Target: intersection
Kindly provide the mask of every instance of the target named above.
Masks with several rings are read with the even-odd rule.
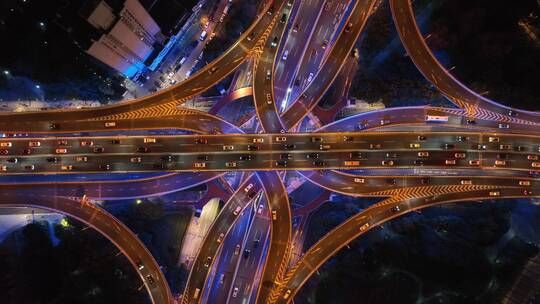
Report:
[[[205,237],[191,270],[181,303],[202,303],[213,275],[212,270],[219,258],[225,242],[241,215],[261,197],[266,203],[269,234],[264,261],[259,265],[260,279],[251,292],[251,303],[288,303],[317,268],[348,243],[373,228],[403,214],[426,207],[453,202],[490,199],[539,197],[540,135],[536,129],[540,122],[538,113],[510,109],[478,95],[459,82],[437,60],[425,43],[416,23],[410,1],[390,0],[394,20],[402,41],[416,66],[434,86],[459,108],[412,107],[387,109],[359,114],[323,125],[312,132],[306,132],[300,125],[316,112],[317,105],[351,57],[354,45],[376,7],[376,0],[351,1],[349,13],[344,20],[317,72],[285,110],[281,112],[274,81],[276,66],[283,56],[279,49],[285,42],[290,16],[297,1],[276,0],[267,4],[254,23],[225,53],[183,82],[149,96],[111,106],[89,109],[0,114],[0,131],[7,136],[0,140],[0,175],[163,172],[162,176],[128,181],[72,183],[68,182],[0,183],[2,206],[35,206],[66,214],[82,221],[106,236],[127,257],[138,273],[154,303],[175,303],[160,267],[142,243],[129,229],[97,205],[90,203],[91,199],[120,199],[156,196],[185,189],[219,179],[228,171],[244,175],[240,184],[230,196]],[[328,233],[296,262],[291,264],[292,241],[295,230],[292,223],[294,213],[284,179],[285,172],[296,172],[309,182],[330,191],[346,195],[385,198],[381,202],[366,209]],[[205,91],[239,68],[247,59],[254,59],[252,93],[258,125],[253,133],[246,133],[242,127],[216,115],[180,107],[189,99]],[[148,131],[175,130],[183,134],[155,135]]]

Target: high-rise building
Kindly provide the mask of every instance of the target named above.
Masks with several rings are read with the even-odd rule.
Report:
[[[118,71],[127,77],[132,78],[145,71],[146,61],[156,49],[163,45],[165,38],[162,34],[159,26],[141,4],[138,0],[126,0],[123,5],[120,11],[116,11],[105,1],[88,1],[80,11],[81,17],[85,18],[90,24],[98,30],[103,32],[99,39],[92,42],[91,46],[85,52]]]

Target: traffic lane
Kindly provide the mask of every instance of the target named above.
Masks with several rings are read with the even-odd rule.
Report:
[[[347,4],[348,3],[328,1],[323,5],[319,6],[320,10],[318,18],[312,28],[312,34],[308,43],[306,50],[309,56],[303,56],[302,61],[296,74],[296,79],[300,80],[301,85],[297,88],[303,90],[311,81],[309,75],[313,76],[324,63],[331,48],[332,42],[338,26],[337,20],[342,18],[341,14],[345,11]]]
[[[426,109],[425,105],[420,107],[410,107],[388,108],[380,110],[361,113],[359,114],[344,118],[321,127],[313,132],[315,133],[324,132],[349,132],[366,130],[381,126],[380,123],[381,120],[389,120],[391,125],[398,123],[425,123]],[[446,113],[442,115],[450,115]]]
[[[105,155],[94,157],[92,162],[70,162],[64,159],[62,164],[56,164],[34,157],[30,160],[38,159],[41,161],[31,161],[27,158],[15,164],[6,165],[2,166],[2,175],[57,174],[71,174],[109,172],[113,173],[142,172],[198,172],[248,171],[259,170],[263,171],[284,170],[333,170],[344,169],[349,170],[395,168],[407,169],[414,168],[464,169],[471,168],[534,171],[540,166],[538,162],[528,159],[531,155],[520,154],[520,159],[513,159],[510,153],[503,154],[497,153],[482,156],[481,153],[456,152],[436,152],[422,151],[405,156],[397,157],[401,150],[387,150],[378,154],[374,157],[368,158],[364,152],[346,150],[345,152],[301,153],[282,153],[278,154],[268,153],[255,154],[250,161],[243,160],[237,161],[246,155],[239,156],[231,154],[219,157],[214,160],[207,158],[201,162],[198,156],[184,157],[183,161],[171,162],[163,162],[164,155],[129,156]],[[422,153],[432,155],[439,155],[439,157],[420,157]]]
[[[209,274],[223,240],[227,235],[240,215],[253,199],[259,191],[258,183],[254,177],[249,177],[230,198],[218,215],[206,235],[195,259],[193,262],[183,296],[183,302],[199,302],[199,298],[203,293],[203,289],[206,285]]]
[[[90,204],[86,204],[69,199],[60,197],[53,197],[37,195],[34,193],[19,194],[15,196],[2,191],[2,198],[0,207],[28,206],[32,206],[62,213],[72,217],[88,225],[96,230],[112,242],[126,257],[132,265],[139,276],[142,280],[148,292],[153,303],[160,303],[167,304],[172,303],[172,297],[166,280],[159,266],[150,253],[138,238],[122,223],[105,211],[97,206]]]
[[[14,129],[17,125],[9,131],[14,132],[21,132],[37,134],[59,134],[72,133],[105,132],[117,133],[122,131],[145,130],[179,129],[202,133],[244,133],[234,125],[219,117],[207,113],[194,110],[181,110],[168,111],[166,116],[163,112],[155,112],[156,116],[151,116],[147,118],[134,116],[126,119],[111,119],[106,121],[92,120],[74,120],[57,123],[57,129],[51,129],[48,123],[35,122],[24,128]],[[9,137],[12,133],[5,134]],[[44,124],[48,125],[44,129]]]
[[[43,196],[60,197],[81,197],[85,195],[89,199],[114,200],[122,199],[141,198],[166,194],[184,190],[213,180],[224,175],[206,172],[199,172],[197,173],[183,173],[179,174],[173,173],[157,177],[124,181],[114,181],[88,182],[84,181],[70,182],[59,182],[51,183],[47,182],[31,183],[5,184],[0,184],[0,191],[16,196],[23,192],[27,192],[30,190],[37,195]]]
[[[264,250],[270,227],[269,219],[266,214],[263,216],[257,211],[247,237],[244,249],[237,273],[233,285],[243,291],[241,295],[233,298],[229,296],[228,303],[232,304],[237,303],[248,303],[254,288],[258,287],[256,277],[261,259],[266,255]],[[250,250],[246,257],[245,250]],[[262,207],[265,203],[261,203]]]
[[[378,226],[394,218],[413,211],[432,206],[447,203],[469,201],[483,199],[517,198],[522,196],[519,189],[514,188],[510,189],[504,189],[502,196],[494,197],[489,196],[489,190],[481,190],[466,192],[461,192],[451,193],[424,198],[416,198],[398,201],[390,204],[383,204],[369,208],[352,217],[330,232],[322,239],[310,248],[305,254],[292,275],[290,279],[282,290],[278,303],[286,303],[290,302],[298,291],[312,274],[327,260],[347,244],[359,236],[365,233],[374,227]],[[397,211],[394,206],[400,206]],[[284,298],[287,292],[287,299]]]
[[[310,32],[310,27],[309,25],[314,23],[314,20],[318,14],[316,13],[320,8],[323,0],[315,0],[313,1],[301,1],[294,19],[283,46],[283,54],[280,59],[280,63],[276,65],[274,85],[276,100],[281,100],[285,98],[286,88],[289,87],[299,63],[299,61],[305,51],[307,38]]]
[[[262,134],[196,135],[124,136],[96,137],[54,137],[33,139],[23,138],[13,138],[0,140],[0,150],[6,155],[18,155],[53,154],[64,155],[72,153],[94,153],[95,148],[104,148],[99,153],[107,152],[124,153],[135,152],[140,148],[147,148],[149,151],[179,153],[211,152],[230,153],[237,151],[290,150],[342,149],[346,148],[357,149],[377,149],[402,147],[415,149],[428,148],[436,148],[447,149],[443,144],[450,143],[457,148],[478,149],[478,144],[486,144],[486,150],[510,150],[519,148],[521,152],[539,152],[540,138],[534,135],[485,132],[452,131],[434,132],[427,131],[421,132],[393,131],[391,132],[352,132],[334,133]],[[332,145],[325,149],[324,144]],[[510,145],[502,149],[501,145]],[[401,141],[401,146],[395,143]],[[414,142],[419,145],[413,147]]]
[[[268,298],[271,291],[274,287],[275,281],[280,279],[284,273],[288,263],[288,257],[287,252],[291,237],[291,213],[288,194],[277,172],[257,172],[257,175],[263,188],[268,203],[271,221],[270,236],[270,243],[262,273],[261,282],[257,295],[256,301],[265,302]]]
[[[24,174],[56,172],[70,173],[114,171],[138,172],[147,171],[208,171],[261,170],[282,169],[286,170],[297,169],[360,169],[386,167],[479,167],[487,170],[491,167],[528,170],[539,166],[538,160],[539,156],[535,153],[505,149],[491,149],[487,150],[469,149],[469,144],[464,144],[460,147],[456,145],[451,148],[440,150],[440,144],[424,145],[425,148],[403,149],[401,142],[391,143],[387,143],[385,149],[371,149],[364,147],[354,149],[345,145],[339,145],[334,149],[326,149],[274,151],[219,153],[205,152],[176,154],[144,153],[123,153],[115,154],[109,153],[89,154],[80,154],[60,156],[50,154],[19,157],[4,157],[2,169],[3,174]]]
[[[302,67],[306,52],[310,47],[313,33],[322,11],[324,1],[318,0],[311,1],[306,1],[302,2],[308,7],[302,9],[304,10],[299,13],[303,16],[307,16],[292,26],[292,31],[290,35],[300,45],[292,46],[284,51],[289,51],[294,54],[290,61],[284,52],[284,57],[281,58],[282,66],[287,62],[286,82],[282,80],[277,83],[281,86],[276,86],[276,93],[280,98],[276,100],[282,100],[282,98],[288,94],[291,99],[297,95],[296,89],[300,84],[298,78],[297,79],[298,72]],[[277,62],[279,68],[279,62]]]
[[[327,1],[322,5],[318,6],[319,10],[314,24],[310,29],[310,33],[309,40],[306,44],[305,51],[298,67],[294,74],[294,83],[292,87],[291,98],[298,98],[298,90],[304,90],[311,82],[314,75],[327,58],[329,52],[332,39],[339,25],[337,21],[342,18],[341,14],[348,3],[339,2],[334,8],[335,2]],[[308,56],[305,55],[307,52]]]
[[[393,173],[386,176],[362,176],[327,170],[329,171],[300,171],[298,172],[311,182],[327,190],[351,196],[373,196],[390,195],[395,192],[406,188],[415,187],[424,187],[446,185],[485,185],[498,184],[506,186],[520,186],[528,188],[532,185],[537,177],[509,176],[502,175],[498,176],[469,175],[463,176],[405,176],[405,172],[393,171]]]
[[[391,138],[397,136],[402,136],[410,142],[430,141],[434,139],[445,142],[473,142],[476,136],[483,136],[486,144],[510,144],[518,140],[534,140],[538,143],[539,136],[534,134],[517,134],[497,132],[475,131],[430,131],[416,132],[406,131],[372,132],[341,132],[278,134],[241,134],[201,135],[197,134],[189,135],[132,135],[68,137],[18,138],[1,138],[0,143],[0,149],[25,148],[32,148],[36,149],[55,146],[59,148],[63,146],[67,148],[81,146],[83,141],[92,141],[94,145],[109,145],[114,146],[137,145],[157,146],[162,145],[181,145],[200,147],[204,148],[204,144],[217,145],[223,145],[239,143],[247,145],[252,144],[260,145],[271,144],[281,145],[288,144],[299,144],[309,142],[316,144],[326,142],[330,143],[343,141],[351,143],[369,141],[373,143],[380,143],[381,138]],[[384,118],[384,123],[380,123],[381,127],[391,123]],[[31,142],[40,142],[33,148]],[[459,136],[468,137],[460,141]],[[419,139],[419,136],[426,136],[426,139]],[[489,137],[499,137],[490,141]],[[112,140],[120,140],[114,144]],[[145,137],[150,139],[145,141]],[[92,148],[91,144],[87,148]],[[350,138],[347,141],[346,136]]]
[[[206,66],[186,80],[167,90],[124,103],[93,109],[65,110],[19,113],[0,114],[0,130],[8,131],[26,129],[39,122],[43,130],[49,129],[49,123],[42,123],[45,121],[53,122],[71,120],[78,120],[125,113],[150,107],[150,106],[169,103],[181,103],[191,96],[199,94],[225,77],[244,62],[250,53],[250,51],[256,44],[263,32],[270,23],[272,17],[267,14],[261,14],[252,26],[223,54],[210,64]],[[272,6],[280,8],[285,4],[284,0],[275,0]],[[270,7],[270,3],[267,3],[265,11]],[[252,32],[254,37],[248,39]],[[212,72],[213,67],[219,68]]]
[[[285,30],[291,11],[291,7],[285,6],[275,17],[275,22],[273,27],[264,46],[263,53],[253,67],[253,73],[255,77],[253,84],[253,96],[256,112],[261,126],[265,132],[278,133],[284,130],[281,123],[274,98],[274,94],[273,90],[274,86],[273,78],[279,48],[281,44]],[[284,16],[285,20],[282,22]]]
[[[453,102],[462,107],[466,104],[473,107],[481,107],[503,115],[499,118],[504,121],[511,120],[507,115],[510,108],[499,104],[484,97],[476,93],[461,83],[450,74],[435,57],[426,43],[417,25],[411,1],[399,1],[394,0],[390,1],[392,13],[396,28],[405,47],[411,58],[422,74],[429,80]],[[526,111],[514,110],[519,113],[518,118],[538,123],[539,118],[537,113]]]
[[[216,269],[213,276],[208,279],[213,281],[212,286],[209,291],[209,295],[207,301],[211,303],[226,303],[232,285],[236,274],[237,265],[241,255],[241,247],[250,223],[251,215],[248,208],[240,217],[224,240],[219,256],[219,264],[215,267]]]
[[[360,3],[355,1],[354,7],[346,23],[351,25],[349,29],[345,30],[346,26],[340,34],[327,59],[321,68],[315,75],[313,81],[313,85],[310,85],[291,106],[282,114],[282,121],[287,129],[291,129],[306,116],[322,97],[338,73],[344,63],[347,56],[349,56],[355,42],[363,28],[369,16],[375,1],[364,1]]]

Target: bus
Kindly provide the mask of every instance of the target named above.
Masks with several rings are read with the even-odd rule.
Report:
[[[426,115],[426,119],[425,117],[426,122],[448,122],[448,116],[442,116],[430,115]]]

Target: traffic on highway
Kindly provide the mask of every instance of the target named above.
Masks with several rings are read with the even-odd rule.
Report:
[[[38,206],[77,218],[107,237],[128,258],[155,304],[194,303],[289,303],[320,266],[348,243],[387,221],[416,210],[445,203],[488,199],[540,197],[540,135],[535,128],[539,123],[538,114],[505,107],[481,97],[454,78],[435,58],[418,29],[410,0],[390,0],[393,18],[401,40],[415,65],[435,87],[459,108],[448,109],[428,106],[391,108],[356,114],[336,120],[334,115],[343,109],[359,55],[355,46],[374,12],[378,9],[378,1],[323,1],[275,0],[262,3],[254,22],[223,54],[183,81],[146,97],[103,107],[84,109],[0,114],[0,177],[68,175],[82,174],[91,178],[85,181],[0,182],[1,206]],[[181,295],[172,295],[163,271],[141,240],[127,227],[93,201],[155,197],[222,180],[233,175],[236,182],[226,182],[230,189],[211,225],[202,237],[195,258],[191,261],[186,286]],[[299,249],[296,236],[306,233],[298,221],[309,221],[310,204],[296,209],[293,198],[308,184],[327,192],[356,197],[379,197],[384,199],[345,221],[309,248]],[[247,74],[254,76],[250,84],[221,99],[207,112],[182,106],[234,73],[232,87]],[[157,173],[162,175],[118,181],[92,181],[96,174]],[[245,120],[235,120],[222,110],[250,96],[249,108],[244,114]],[[344,90],[332,93],[332,98],[342,98],[335,110],[322,110],[318,105],[332,85]],[[313,203],[320,195],[306,191],[302,196]]]

